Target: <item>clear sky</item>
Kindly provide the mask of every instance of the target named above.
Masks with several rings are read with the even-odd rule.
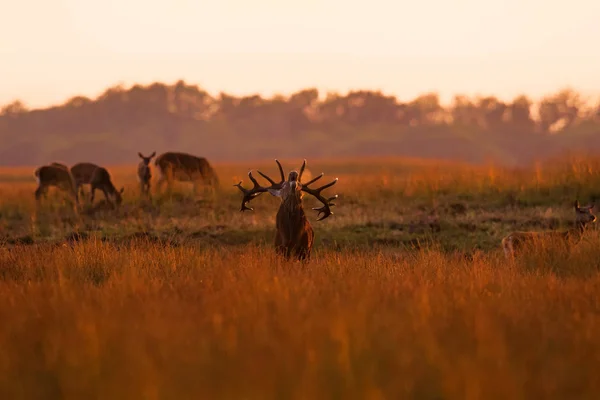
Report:
[[[223,91],[236,95],[258,93],[269,96],[275,93],[287,94],[306,87],[345,92],[350,89],[379,89],[406,101],[428,91],[437,91],[446,102],[455,94],[494,94],[506,100],[522,92],[536,98],[568,86],[588,95],[600,95],[600,0],[386,0],[0,0],[0,105],[19,98],[30,107],[41,107],[62,102],[77,94],[95,97],[110,85],[159,82],[173,83],[179,79],[201,86],[213,94]]]

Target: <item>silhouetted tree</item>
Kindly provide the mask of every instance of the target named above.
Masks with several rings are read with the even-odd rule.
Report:
[[[588,105],[575,90],[566,89],[545,97],[536,104],[523,95],[505,103],[493,96],[478,97],[456,96],[449,107],[442,107],[437,93],[426,93],[407,102],[399,102],[396,97],[378,91],[355,90],[345,94],[329,93],[320,101],[318,89],[310,88],[285,96],[277,95],[267,99],[257,94],[240,97],[222,93],[214,97],[199,87],[180,80],[171,85],[156,83],[125,88],[121,85],[110,87],[94,100],[77,95],[61,105],[29,111],[21,101],[14,101],[0,109],[0,140],[2,144],[0,163],[12,165],[49,162],[55,157],[68,160],[94,156],[96,163],[137,162],[136,155],[141,149],[178,150],[234,159],[264,157],[355,155],[402,155],[434,157],[452,157],[478,163],[490,154],[510,162],[525,162],[561,150],[600,147],[600,140],[595,139],[600,128],[600,105]],[[576,131],[577,135],[564,141],[559,138]],[[565,135],[546,135],[561,130]],[[534,118],[531,110],[536,110],[539,117]],[[547,134],[532,136],[533,131]]]

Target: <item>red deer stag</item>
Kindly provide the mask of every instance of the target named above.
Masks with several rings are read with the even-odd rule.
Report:
[[[122,202],[122,194],[125,188],[121,188],[118,192],[113,184],[109,172],[103,167],[90,163],[79,163],[71,167],[71,173],[74,178],[77,190],[84,184],[91,184],[91,196],[90,201],[92,205],[95,197],[95,191],[98,189],[102,191],[107,201],[113,205],[119,206]]]
[[[577,199],[574,203],[574,208],[576,216],[575,227],[564,231],[544,231],[540,232],[524,231],[516,231],[503,238],[501,243],[506,257],[512,258],[525,247],[533,244],[536,240],[551,239],[557,240],[571,245],[579,242],[585,230],[587,224],[592,223],[596,221],[596,216],[592,214],[593,204],[581,208]]]
[[[166,152],[156,158],[155,163],[159,170],[160,175],[157,184],[158,191],[166,180],[170,191],[174,180],[186,182],[192,182],[194,185],[194,191],[197,191],[196,182],[201,181],[215,188],[219,188],[219,181],[216,172],[205,158],[199,157],[184,153],[176,152]]]
[[[34,171],[34,175],[38,184],[38,186],[35,192],[35,197],[38,202],[42,195],[46,196],[49,187],[53,186],[66,191],[73,196],[76,205],[79,206],[79,200],[74,179],[66,166],[56,163],[39,167]]]
[[[244,194],[240,211],[251,210],[247,205],[251,200],[263,193],[267,192],[281,199],[281,204],[276,216],[276,227],[275,246],[277,253],[282,255],[289,260],[293,254],[300,261],[309,260],[314,240],[314,232],[310,223],[307,218],[303,208],[303,192],[310,194],[319,200],[324,206],[315,209],[318,216],[322,215],[317,221],[323,220],[333,214],[330,208],[335,205],[332,201],[338,197],[337,195],[328,198],[322,197],[321,192],[337,183],[338,177],[333,181],[318,188],[309,188],[310,185],[323,177],[323,173],[306,183],[302,183],[302,178],[306,165],[305,159],[299,171],[290,171],[286,182],[283,169],[279,161],[275,160],[278,166],[281,178],[280,182],[276,182],[260,171],[257,172],[266,179],[271,185],[267,187],[261,186],[249,171],[248,175],[254,186],[249,190],[241,186],[241,181],[235,185]]]
[[[151,171],[150,162],[152,158],[157,154],[154,151],[150,156],[146,157],[140,152],[138,152],[138,156],[143,160],[138,164],[137,175],[140,185],[141,194],[150,195],[151,177]]]

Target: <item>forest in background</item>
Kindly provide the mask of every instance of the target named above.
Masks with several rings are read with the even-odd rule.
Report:
[[[509,166],[523,165],[567,152],[600,152],[600,105],[589,101],[573,90],[565,89],[536,101],[520,96],[507,103],[492,96],[470,97],[457,95],[449,106],[442,106],[436,93],[426,93],[406,103],[379,91],[351,91],[345,95],[334,93],[323,94],[311,87],[288,96],[262,97],[258,95],[237,97],[222,93],[215,97],[196,85],[180,81],[171,85],[160,83],[109,88],[95,99],[79,96],[73,97],[63,104],[43,109],[29,109],[19,100],[0,108],[0,166],[37,165],[57,161],[69,163],[88,161],[108,165],[137,163],[137,152],[184,151],[216,161],[227,161],[297,157],[309,158],[395,156],[457,160],[473,163],[492,162]]]

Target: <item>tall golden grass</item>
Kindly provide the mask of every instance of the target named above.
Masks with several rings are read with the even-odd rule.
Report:
[[[0,397],[8,399],[53,398],[234,399],[356,399],[419,398],[440,399],[598,398],[600,387],[597,370],[600,363],[600,239],[594,229],[575,247],[542,246],[513,261],[506,261],[499,248],[500,237],[519,226],[540,229],[548,219],[557,218],[564,227],[572,220],[571,197],[591,200],[600,181],[600,163],[593,159],[569,160],[517,171],[487,166],[417,164],[389,161],[379,164],[308,162],[312,172],[341,179],[331,192],[341,194],[333,217],[314,224],[318,242],[310,264],[286,262],[276,257],[271,246],[276,200],[267,196],[254,200],[255,214],[239,213],[240,194],[231,185],[246,175],[246,165],[216,165],[224,186],[215,199],[162,201],[158,195],[153,208],[138,207],[132,167],[113,168],[114,180],[125,183],[127,196],[123,211],[69,219],[59,202],[36,213],[32,197],[33,183],[8,170],[0,170],[1,190],[0,223],[5,242],[0,249]],[[442,230],[408,232],[408,227],[419,225],[419,212],[436,211]],[[420,249],[401,245],[398,238],[423,240]],[[87,240],[64,240],[71,231],[87,232]],[[144,230],[155,236],[127,239],[127,234]],[[9,241],[15,236],[28,236],[29,245]],[[455,215],[449,212],[457,202],[467,209]],[[272,173],[276,168],[268,163],[257,166]]]

